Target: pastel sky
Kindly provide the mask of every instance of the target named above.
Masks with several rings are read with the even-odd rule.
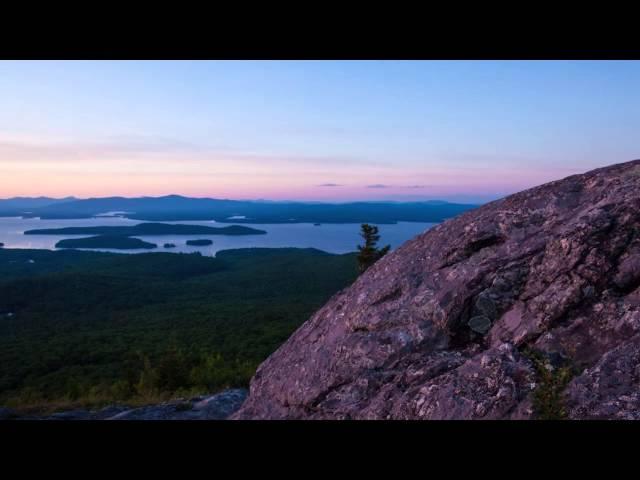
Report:
[[[127,196],[177,194],[200,197],[337,201],[441,199],[459,201],[485,201],[541,183],[614,163],[640,158],[640,61],[135,61],[0,61],[0,196]]]

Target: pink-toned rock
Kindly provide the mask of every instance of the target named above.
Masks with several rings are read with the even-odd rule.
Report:
[[[250,397],[232,418],[243,419],[520,419],[537,417],[532,394],[539,382],[537,370],[523,352],[530,349],[565,360],[577,374],[562,393],[571,418],[639,418],[640,326],[640,159],[556,181],[496,201],[442,223],[410,241],[375,264],[349,288],[337,294],[261,365],[251,382]]]
[[[569,417],[579,419],[605,419],[640,420],[640,334],[636,336],[616,348],[604,354],[596,364],[571,382],[566,389],[566,403],[569,410]]]

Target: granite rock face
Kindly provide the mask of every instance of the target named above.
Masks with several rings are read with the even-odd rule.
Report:
[[[527,190],[469,211],[428,230],[377,262],[350,287],[338,293],[260,366],[251,383],[249,399],[231,418],[242,419],[537,419],[536,393],[543,379],[529,352],[551,359],[559,359],[573,371],[569,382],[561,385],[558,402],[569,418],[640,418],[640,175],[640,159],[577,175]],[[553,360],[545,366],[553,372]]]

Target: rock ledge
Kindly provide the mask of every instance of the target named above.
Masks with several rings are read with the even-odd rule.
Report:
[[[640,159],[577,175],[530,189],[464,213],[425,232],[382,259],[347,289],[337,294],[261,365],[251,382],[250,397],[232,418],[240,419],[538,419],[537,399],[547,392],[557,404],[558,415],[579,419],[640,419],[640,223]],[[568,383],[553,387],[554,372],[561,371],[554,359],[561,359],[573,375]],[[541,375],[528,352],[541,356],[548,375]],[[541,392],[540,388],[561,388],[557,391]]]

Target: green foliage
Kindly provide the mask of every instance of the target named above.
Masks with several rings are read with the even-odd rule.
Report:
[[[364,240],[364,245],[358,245],[358,269],[361,274],[365,271],[382,257],[387,254],[390,249],[390,244],[382,248],[377,248],[377,243],[380,238],[378,227],[367,224],[361,224],[361,235]]]
[[[140,374],[139,380],[135,386],[135,390],[138,395],[143,398],[155,398],[158,394],[159,375],[157,371],[151,367],[150,359],[145,355],[143,358],[143,368]]]
[[[533,405],[537,418],[543,420],[562,420],[567,418],[567,414],[563,400],[563,393],[565,388],[575,373],[573,369],[570,365],[557,366],[554,367],[542,353],[528,348],[523,354],[531,361],[536,372],[536,387],[533,393]]]
[[[133,255],[75,251],[1,250],[0,254],[0,405],[65,407],[72,405],[96,405],[124,401],[132,404],[156,401],[175,395],[211,392],[228,387],[246,386],[258,365],[289,337],[291,333],[332,295],[355,279],[355,254],[333,255],[313,249],[244,249],[219,252],[215,258],[192,254],[148,253]]]

